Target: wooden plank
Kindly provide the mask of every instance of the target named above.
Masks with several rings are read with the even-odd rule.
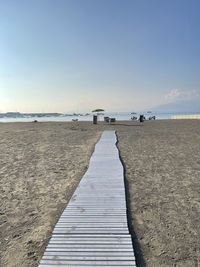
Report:
[[[100,260],[96,259],[90,260],[82,259],[84,260],[74,260],[48,259],[42,259],[41,261],[41,265],[48,265],[48,267],[52,265],[53,266],[55,267],[55,265],[60,266],[65,265],[65,267],[74,266],[90,266],[94,267],[98,265],[101,266],[129,266],[133,267],[136,266],[134,260],[119,260],[121,259],[113,260]]]
[[[115,267],[123,266],[124,267],[136,267],[135,261],[109,261],[111,262],[105,261],[60,261],[44,260],[46,261],[41,260],[41,262],[40,266],[47,267],[59,267],[61,266],[66,267],[70,267],[74,266],[83,267],[87,266],[94,267],[110,266]]]
[[[101,256],[95,256],[97,255],[90,256],[84,255],[86,256],[82,256],[74,255],[76,256],[70,255],[58,255],[58,252],[55,252],[55,255],[47,255],[47,257],[44,253],[43,260],[55,260],[56,258],[56,261],[73,261],[71,260],[80,261],[102,261],[100,260],[109,261],[134,261],[134,257],[133,255],[131,256],[127,255],[129,256],[109,256],[105,253]]]

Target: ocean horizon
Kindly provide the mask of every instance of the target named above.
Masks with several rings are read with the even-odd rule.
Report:
[[[13,116],[9,114],[9,116],[0,117],[0,122],[31,122],[35,120],[42,122],[55,121],[60,121],[60,122],[77,120],[78,118],[78,121],[92,121],[93,119],[93,115],[95,114],[82,113],[62,114],[55,116],[56,115],[51,115],[51,113],[42,113],[38,116],[36,112],[35,115],[29,116],[27,112],[26,115],[19,116],[15,116],[13,112]],[[190,116],[195,115],[200,116],[200,112],[144,112],[140,111],[142,112],[103,112],[103,115],[99,115],[99,121],[103,121],[105,116],[117,118],[115,119],[118,121],[131,120],[131,117],[137,117],[137,120],[138,119],[140,115],[144,115],[148,121],[150,117],[155,116],[156,119],[161,120],[171,119],[175,116]],[[35,113],[30,113],[30,114],[34,114]],[[44,114],[49,114],[47,115]]]

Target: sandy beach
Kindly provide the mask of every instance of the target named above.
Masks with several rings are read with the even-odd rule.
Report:
[[[78,122],[14,123],[0,124],[0,262],[1,267],[37,267],[47,244],[54,226],[73,193],[86,169],[95,145],[104,129],[115,129],[118,137],[118,145],[125,170],[128,206],[128,217],[138,261],[138,267],[165,267],[169,266],[180,267],[198,267],[200,263],[200,227],[200,188],[199,184],[200,170],[200,120],[167,120],[165,121],[147,121],[142,124],[138,122],[118,122],[112,125],[106,125],[102,123],[93,126],[91,122]]]

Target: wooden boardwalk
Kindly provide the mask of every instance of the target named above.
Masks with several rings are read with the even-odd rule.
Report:
[[[95,147],[95,150],[90,160],[89,168],[88,169],[55,227],[50,241],[41,260],[39,267],[75,266],[79,267],[88,266],[94,267],[107,266],[136,266],[132,243],[128,228],[127,221],[125,193],[123,167],[119,158],[119,154],[116,145],[116,136],[114,131],[104,131],[101,138]]]

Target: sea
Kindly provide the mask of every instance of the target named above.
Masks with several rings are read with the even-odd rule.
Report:
[[[139,118],[140,115],[144,115],[147,120],[151,117],[155,116],[156,120],[163,120],[170,119],[174,116],[185,115],[194,115],[198,114],[198,116],[200,116],[200,112],[164,112],[166,113],[160,112],[105,112],[101,115],[98,115],[98,120],[103,121],[105,116],[112,118],[116,118],[117,121],[131,120],[132,116]],[[58,122],[67,121],[71,121],[75,120],[82,121],[92,121],[93,119],[93,115],[95,114],[70,114],[72,115],[66,114],[68,115],[62,114],[64,115],[56,116],[45,116],[41,117],[41,116],[36,117],[38,116],[31,117],[33,116],[14,117],[8,116],[10,117],[0,117],[0,122],[8,123],[9,122],[31,122],[35,120],[42,122],[53,121],[60,121]]]

